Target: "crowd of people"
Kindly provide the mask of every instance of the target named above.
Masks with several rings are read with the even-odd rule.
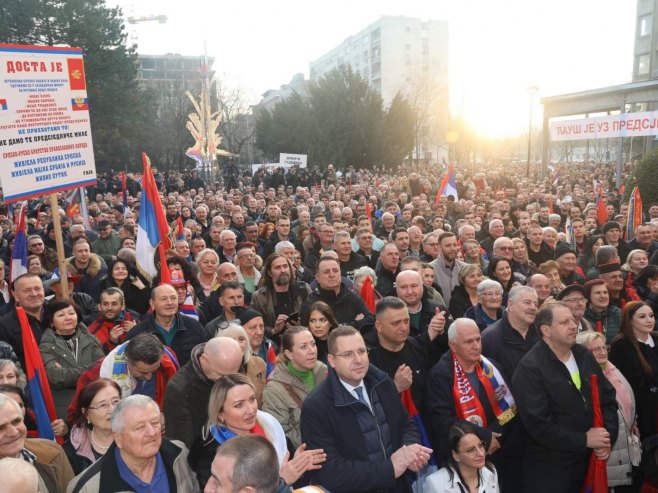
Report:
[[[28,207],[28,272],[7,282],[16,225],[1,203],[0,320],[0,470],[10,468],[23,479],[20,492],[233,491],[283,492],[312,486],[333,492],[581,492],[591,455],[607,463],[608,486],[618,492],[636,491],[658,477],[658,350],[653,332],[658,304],[658,204],[645,204],[644,221],[627,237],[628,206],[614,187],[613,169],[605,164],[557,165],[545,179],[525,178],[525,170],[511,166],[462,166],[456,172],[457,197],[438,194],[442,174],[430,165],[402,166],[398,169],[263,169],[233,177],[239,188],[224,189],[218,181],[207,184],[197,173],[154,172],[166,218],[175,232],[171,249],[158,262],[169,275],[150,279],[138,265],[136,252],[142,190],[139,177],[102,176],[87,192],[88,218],[61,210],[50,210],[47,201],[31,200]],[[18,307],[23,308],[40,352],[58,413],[50,426],[62,445],[39,438],[32,399],[26,383],[24,348]],[[60,215],[66,270],[60,270],[52,214]],[[604,425],[594,426],[595,406],[600,407]],[[68,293],[61,288],[65,271]]]

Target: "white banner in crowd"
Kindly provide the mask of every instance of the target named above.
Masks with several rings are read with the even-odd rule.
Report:
[[[280,153],[280,166],[286,168],[296,166],[300,168],[307,168],[307,155],[293,154]]]
[[[0,175],[6,202],[20,200],[78,187],[95,184],[96,177],[82,49],[61,47],[0,45]]]
[[[571,120],[557,121],[551,122],[550,127],[551,141],[559,141],[580,140],[658,135],[658,111],[648,112],[626,113],[622,114]]]

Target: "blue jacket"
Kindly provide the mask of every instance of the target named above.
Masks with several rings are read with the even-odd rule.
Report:
[[[384,492],[409,493],[411,490],[404,475],[396,480],[390,455],[404,445],[420,443],[419,431],[403,406],[392,380],[383,372],[371,364],[364,381],[372,406],[372,412],[345,389],[334,370],[330,367],[328,377],[311,392],[305,400],[301,415],[301,428],[302,438],[308,449],[324,448],[328,458],[321,469],[313,472],[312,483],[321,485],[333,493],[350,492]]]

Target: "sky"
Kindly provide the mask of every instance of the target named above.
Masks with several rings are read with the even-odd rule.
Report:
[[[108,6],[119,5],[126,16],[167,15],[166,24],[154,22],[127,25],[130,35],[135,37],[140,53],[153,54],[203,55],[205,39],[208,55],[216,57],[213,67],[218,77],[245,88],[254,104],[262,93],[288,83],[295,73],[309,74],[309,63],[385,15],[396,15],[449,21],[450,35],[450,108],[453,115],[463,117],[484,135],[502,137],[527,131],[531,98],[527,89],[534,85],[539,89],[534,98],[533,121],[541,125],[540,98],[628,82],[632,76],[636,2],[631,0],[335,0],[328,2],[293,0],[243,0],[227,2],[204,0],[107,0]]]

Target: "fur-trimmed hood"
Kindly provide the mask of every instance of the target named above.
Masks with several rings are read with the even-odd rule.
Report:
[[[103,262],[99,256],[91,252],[90,257],[89,264],[86,270],[88,277],[95,277],[101,270],[104,267]],[[71,257],[67,259],[67,268],[71,275],[80,275],[80,270],[75,266],[75,257]]]

